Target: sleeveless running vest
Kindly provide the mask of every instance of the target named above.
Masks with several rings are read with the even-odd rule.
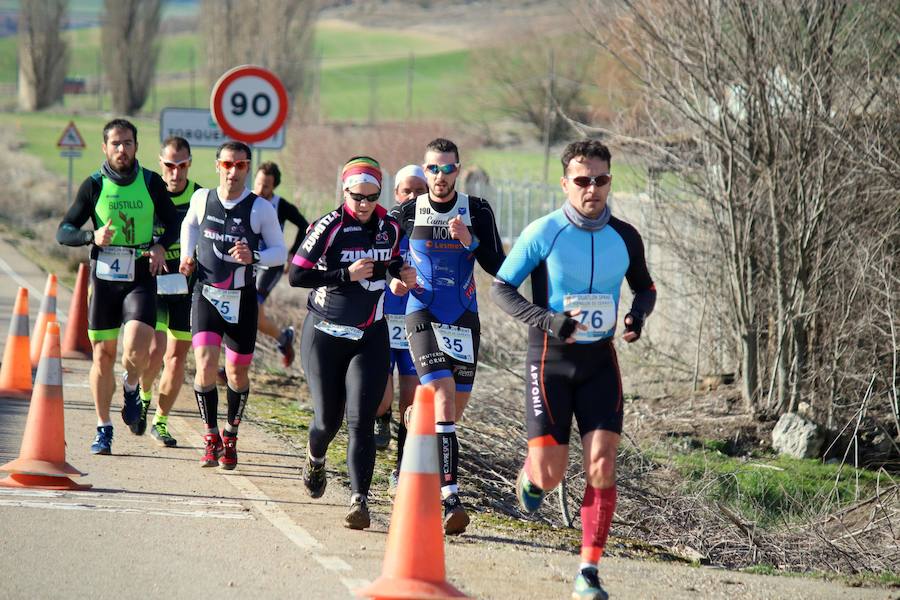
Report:
[[[194,192],[201,187],[194,182],[188,180],[184,189],[179,195],[170,195],[172,201],[175,206],[178,217],[179,227],[187,213],[190,206],[190,200]],[[180,241],[175,241],[167,250],[165,256],[170,273],[177,272],[180,259]],[[156,220],[154,226],[153,240],[156,241],[163,234],[164,230],[161,224]],[[171,270],[174,265],[175,271]]]
[[[148,247],[152,241],[155,210],[153,200],[149,192],[147,180],[152,173],[141,167],[143,177],[139,176],[127,186],[120,186],[98,172],[91,176],[101,182],[101,190],[95,206],[95,217],[99,226],[105,225],[110,219],[115,230],[110,245],[128,247]]]
[[[222,289],[240,289],[255,285],[252,265],[244,265],[235,261],[228,253],[238,240],[243,240],[253,252],[258,250],[261,235],[253,231],[251,225],[251,212],[257,196],[251,193],[231,209],[226,209],[219,200],[215,189],[209,189],[203,218],[200,224],[200,237],[197,248],[198,270],[198,282]]]
[[[411,291],[407,306],[407,314],[426,308],[443,323],[453,323],[466,311],[477,312],[476,290],[473,273],[475,257],[472,251],[468,250],[457,240],[451,238],[448,224],[450,219],[460,216],[466,226],[472,229],[471,214],[468,195],[458,192],[456,199],[447,212],[438,212],[431,205],[428,194],[424,194],[416,199],[414,225],[409,245],[410,262],[417,270],[418,287]]]

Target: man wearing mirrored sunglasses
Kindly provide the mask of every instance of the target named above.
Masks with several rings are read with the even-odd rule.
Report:
[[[583,443],[586,486],[581,512],[583,530],[580,567],[572,597],[577,599],[604,600],[608,597],[597,575],[597,566],[604,549],[616,503],[615,461],[623,422],[623,393],[614,344],[620,289],[624,278],[635,295],[624,321],[623,341],[630,344],[640,338],[643,324],[655,306],[656,292],[646,264],[642,240],[635,228],[611,215],[607,201],[612,179],[610,172],[611,156],[608,148],[597,140],[569,143],[562,156],[563,175],[560,182],[567,199],[563,207],[531,223],[518,239],[492,284],[492,296],[502,309],[530,326],[527,356],[525,401],[529,451],[515,487],[521,509],[529,514],[537,511],[546,492],[557,486],[567,471],[570,429],[574,415]],[[530,276],[533,302],[526,300],[516,289]]]
[[[191,344],[190,321],[192,280],[179,273],[180,244],[177,240],[170,246],[165,255],[167,272],[157,276],[157,315],[155,336],[150,348],[149,364],[141,377],[140,391],[141,411],[139,420],[130,426],[132,433],[143,436],[147,427],[147,416],[152,397],[152,385],[157,375],[163,370],[159,383],[157,408],[150,430],[151,435],[160,446],[171,447],[177,446],[177,441],[168,431],[168,415],[179,394],[184,378],[186,356]],[[191,166],[191,146],[184,137],[172,136],[163,141],[159,161],[162,177],[165,182],[178,216],[178,231],[188,209],[191,195],[202,186],[188,179],[188,173]],[[164,233],[163,224],[156,222],[153,236],[157,239]]]
[[[401,224],[409,238],[410,263],[417,271],[417,286],[410,291],[406,315],[406,327],[410,349],[420,382],[435,387],[436,430],[441,458],[441,487],[444,510],[444,531],[448,534],[459,534],[465,531],[470,520],[460,501],[457,481],[459,448],[455,424],[462,414],[469,399],[475,375],[480,337],[474,270],[475,260],[491,275],[495,274],[505,257],[492,209],[486,200],[457,192],[455,187],[460,165],[458,148],[452,141],[438,137],[427,145],[424,166],[429,192],[412,201],[394,207],[391,212]]]
[[[91,245],[91,291],[88,309],[88,335],[93,347],[93,362],[90,374],[90,384],[98,420],[97,433],[90,452],[103,455],[111,454],[113,428],[110,416],[110,407],[115,387],[114,370],[119,333],[124,324],[122,364],[124,371],[122,420],[131,427],[140,420],[141,406],[139,391],[140,378],[147,365],[156,322],[156,276],[166,271],[165,252],[178,237],[178,217],[164,182],[157,173],[141,167],[136,158],[138,144],[136,126],[124,119],[115,119],[104,125],[102,148],[106,159],[98,170],[85,180],[57,231],[57,242],[70,246]],[[92,232],[79,229],[90,220],[95,228]],[[154,236],[154,222],[161,225],[161,235]]]
[[[192,297],[191,329],[196,367],[194,390],[198,407],[206,428],[205,453],[200,462],[203,467],[221,466],[227,470],[235,469],[238,461],[237,452],[238,429],[249,395],[249,371],[255,349],[258,311],[253,265],[278,266],[285,262],[286,250],[276,211],[271,203],[246,189],[252,150],[244,143],[228,141],[222,144],[216,151],[216,170],[219,175],[219,186],[213,189],[202,188],[193,193],[181,230],[180,272],[189,277],[197,269],[197,278]],[[227,420],[221,435],[217,423],[218,411],[217,368],[223,342],[226,348],[226,380]]]

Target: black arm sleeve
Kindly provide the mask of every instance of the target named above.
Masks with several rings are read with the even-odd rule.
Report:
[[[629,266],[626,272],[625,277],[634,296],[631,309],[631,313],[636,313],[642,318],[646,318],[654,309],[657,294],[654,283],[650,275],[646,262],[643,242],[637,230],[633,227],[617,219],[613,219],[609,222],[624,240],[629,256]]]
[[[496,275],[505,258],[505,254],[497,227],[493,212],[487,201],[477,198],[477,212],[473,219],[473,230],[479,241],[479,244],[474,253],[478,262],[485,271],[492,275]]]
[[[298,230],[294,241],[290,247],[288,253],[289,260],[294,255],[305,237],[309,224],[295,205],[282,198],[278,205],[279,215],[279,221],[282,222],[288,221],[295,225]]]
[[[69,208],[58,228],[56,236],[58,243],[69,246],[83,246],[93,242],[93,231],[80,229],[92,217],[96,198],[99,196],[99,187],[90,176],[82,184],[79,188],[73,203]]]
[[[551,320],[554,315],[553,311],[534,305],[519,293],[517,288],[503,280],[494,278],[491,288],[491,295],[496,304],[505,312],[528,325],[545,331],[549,330]]]
[[[389,210],[388,214],[395,219],[400,224],[401,232],[405,233],[407,237],[411,237],[414,224],[415,204],[415,200],[410,200],[401,204],[396,204]]]
[[[344,268],[327,271],[318,269],[304,269],[295,264],[290,265],[288,276],[291,287],[314,288],[325,286],[333,286],[342,284],[350,281],[349,269]]]
[[[154,204],[154,209],[157,220],[164,228],[164,232],[160,237],[156,243],[166,248],[170,246],[180,238],[180,220],[167,188],[163,180],[157,173],[153,173],[150,180],[149,191]]]

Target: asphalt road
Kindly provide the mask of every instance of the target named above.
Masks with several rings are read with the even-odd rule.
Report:
[[[112,456],[92,456],[88,450],[97,426],[87,381],[88,361],[65,360],[63,377],[68,462],[89,474],[78,481],[94,485],[90,491],[68,492],[0,488],[0,598],[294,598],[327,599],[354,597],[351,592],[380,575],[391,505],[384,501],[373,501],[374,527],[361,533],[341,527],[349,494],[332,480],[322,500],[312,500],[305,494],[298,469],[302,459],[287,445],[247,422],[240,427],[239,466],[234,472],[200,468],[201,425],[188,385],[183,390],[169,424],[180,445],[173,449],[158,447],[150,436],[134,437],[114,413],[115,435]],[[476,528],[446,544],[448,580],[475,598],[568,598],[578,556],[544,547],[539,539],[525,544],[494,530]],[[853,589],[816,580],[759,576],[675,565],[609,558],[600,567],[611,593],[618,598],[892,598],[898,595],[887,590]],[[31,319],[35,318],[46,275],[0,239],[0,333],[5,337],[18,284],[30,286]],[[0,465],[16,457],[28,408],[27,403],[0,397]],[[60,287],[59,312],[68,311],[69,292]],[[117,391],[113,407],[116,412],[122,403]]]

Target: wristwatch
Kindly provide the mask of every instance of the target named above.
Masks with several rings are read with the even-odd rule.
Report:
[[[255,250],[253,251],[252,252],[252,263],[255,264],[259,263],[261,259],[260,252]]]

